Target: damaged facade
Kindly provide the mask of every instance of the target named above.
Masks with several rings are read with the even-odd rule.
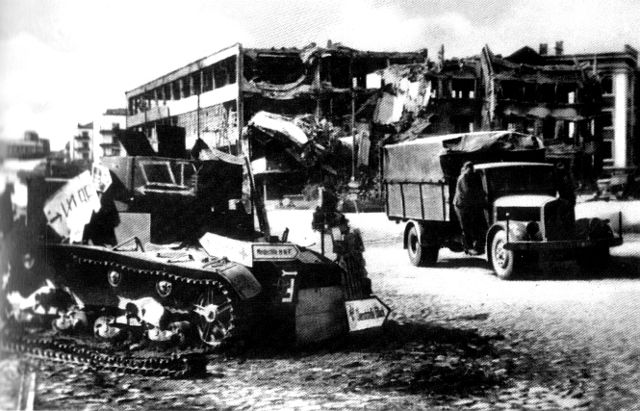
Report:
[[[486,45],[479,56],[465,59],[444,60],[442,51],[440,61],[419,66],[409,65],[387,68],[380,73],[383,78],[395,75],[393,91],[395,98],[406,98],[403,89],[422,88],[428,91],[428,101],[416,111],[405,105],[404,113],[410,116],[396,117],[399,132],[390,141],[412,140],[420,136],[471,132],[481,130],[510,130],[527,133],[540,137],[547,148],[547,156],[569,163],[578,179],[593,180],[594,167],[598,170],[602,165],[602,104],[600,82],[586,66],[550,64],[541,56],[529,47],[525,47],[506,57],[496,56]],[[377,123],[384,124],[384,119],[375,119]],[[408,85],[402,86],[403,80]]]
[[[615,51],[596,53],[565,54],[562,47],[562,42],[558,42],[555,54],[547,54],[547,44],[540,44],[540,53],[549,64],[575,64],[576,60],[580,64],[589,65],[592,70],[598,74],[601,82],[603,106],[600,114],[602,119],[602,156],[604,165],[620,168],[627,168],[637,164],[640,160],[640,129],[637,122],[640,117],[640,69],[638,65],[638,50],[626,44],[622,51]]]
[[[525,47],[506,57],[495,55],[486,45],[477,56],[445,60],[443,47],[434,61],[428,61],[426,51],[409,53],[360,51],[329,42],[325,48],[312,44],[304,48],[256,49],[237,44],[181,68],[126,93],[128,101],[127,129],[144,132],[155,148],[164,126],[177,126],[184,130],[185,149],[192,147],[199,138],[210,146],[233,154],[248,153],[259,179],[271,181],[275,196],[287,187],[298,192],[317,170],[348,177],[360,165],[360,177],[375,175],[377,168],[377,147],[382,144],[412,139],[419,136],[506,129],[533,134],[543,139],[549,157],[564,161],[572,167],[576,179],[592,183],[605,165],[628,166],[633,163],[637,86],[637,55],[630,47],[624,56],[603,56],[595,66],[579,56],[563,57],[561,41],[557,44],[555,57]],[[631,68],[623,79],[619,66],[622,60]],[[603,70],[614,73],[597,76]],[[278,189],[278,181],[287,181]]]
[[[373,111],[373,106],[367,104],[378,91],[377,85],[367,84],[367,74],[391,65],[424,61],[426,56],[424,52],[398,53],[360,51],[329,42],[325,48],[312,44],[302,49],[294,48],[267,49],[247,48],[237,44],[183,67],[126,93],[128,101],[127,129],[143,132],[157,148],[159,126],[177,126],[184,129],[186,148],[191,148],[199,138],[208,145],[234,154],[249,153],[259,175],[288,175],[287,184],[303,183],[309,175],[300,172],[320,156],[341,136],[350,136],[354,117],[368,119],[367,109]]]

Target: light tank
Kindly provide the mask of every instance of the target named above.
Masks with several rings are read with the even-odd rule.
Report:
[[[5,274],[5,315],[10,322],[38,322],[52,326],[58,333],[73,333],[83,329],[101,340],[153,342],[173,346],[188,345],[197,340],[209,347],[242,338],[272,338],[294,344],[315,342],[353,331],[382,325],[389,311],[379,299],[371,294],[370,281],[360,274],[349,273],[321,254],[287,241],[287,232],[280,238],[271,235],[265,209],[256,193],[248,160],[201,146],[190,159],[161,157],[154,153],[150,155],[104,158],[101,164],[71,179],[40,175],[29,178],[27,217],[16,223],[5,239],[3,266]]]

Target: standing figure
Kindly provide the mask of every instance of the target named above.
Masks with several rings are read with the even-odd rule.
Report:
[[[566,200],[572,205],[570,206],[575,206],[576,200],[575,185],[570,173],[567,169],[563,163],[557,163],[555,176],[556,180],[556,189],[557,189],[559,198]]]
[[[462,168],[460,176],[458,177],[454,199],[454,206],[463,234],[463,243],[466,253],[473,255],[477,255],[481,253],[484,246],[484,235],[487,223],[484,212],[488,205],[485,193],[482,187],[480,176],[476,173],[472,162],[465,162]]]
[[[348,221],[343,215],[338,225],[339,233],[333,237],[333,249],[336,254],[336,262],[344,271],[346,275],[343,281],[346,287],[347,300],[353,299],[366,298],[371,294],[371,283],[365,265],[365,260],[363,256],[364,246],[361,234],[358,229],[351,231]]]

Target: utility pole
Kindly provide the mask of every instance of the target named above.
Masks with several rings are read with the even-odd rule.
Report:
[[[355,113],[355,95],[356,79],[353,78],[353,56],[351,56],[349,64],[349,74],[351,82],[351,125],[350,125],[352,136],[352,171],[351,178],[350,187],[356,185],[356,144],[357,143],[356,138]]]

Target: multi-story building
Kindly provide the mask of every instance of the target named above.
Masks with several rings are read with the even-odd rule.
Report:
[[[390,64],[425,60],[424,52],[408,53],[365,52],[329,43],[326,48],[312,44],[302,49],[293,48],[269,49],[245,48],[239,43],[187,65],[127,92],[126,96],[128,101],[127,129],[143,131],[154,146],[158,143],[157,125],[181,126],[185,132],[186,147],[190,149],[199,137],[210,146],[234,153],[249,152],[249,143],[241,130],[258,111],[290,115],[313,114],[318,118],[326,118],[339,126],[353,118],[352,107],[367,101],[366,75]]]
[[[30,159],[46,157],[50,152],[50,145],[49,140],[40,138],[36,132],[32,131],[26,131],[22,140],[0,140],[0,160],[9,158],[22,159]]]
[[[119,141],[119,131],[126,129],[126,122],[127,108],[117,108],[115,109],[106,109],[104,113],[93,123],[94,127],[93,134],[95,137],[93,144],[94,157],[99,158],[113,156],[120,156],[126,154]]]
[[[70,152],[71,160],[84,160],[89,161],[93,160],[93,122],[83,124],[77,123],[77,134],[72,138]]]
[[[540,53],[548,64],[573,64],[577,62],[588,66],[600,76],[603,98],[603,105],[601,115],[603,126],[602,133],[603,145],[602,149],[605,165],[617,167],[628,167],[640,163],[640,128],[637,121],[640,116],[640,71],[638,65],[638,50],[626,44],[622,51],[594,53],[564,54],[563,42],[557,42],[555,55],[548,55],[546,44],[540,44]]]

